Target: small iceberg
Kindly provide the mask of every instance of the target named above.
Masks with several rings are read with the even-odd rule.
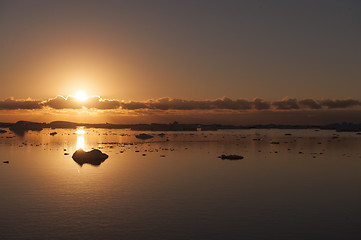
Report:
[[[136,138],[144,140],[149,139],[154,137],[154,136],[147,134],[142,133],[140,134],[135,136]]]
[[[88,152],[87,152],[80,148],[81,149],[76,150],[72,156],[73,160],[76,162],[81,166],[86,163],[96,166],[98,166],[108,158],[108,155],[104,153],[97,149],[94,149]]]
[[[220,158],[223,160],[240,160],[244,158],[243,156],[239,155],[225,155],[223,154],[217,157]]]

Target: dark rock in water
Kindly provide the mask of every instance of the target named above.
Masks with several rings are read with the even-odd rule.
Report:
[[[53,136],[57,134],[57,132],[51,132],[50,135]]]
[[[276,141],[272,142],[270,143],[272,144],[280,144],[280,142],[274,142]]]
[[[142,134],[137,135],[135,136],[136,138],[144,140],[149,139],[154,137],[151,135],[142,133]]]
[[[223,160],[240,160],[244,158],[243,156],[237,155],[225,155],[223,154],[220,156],[217,157],[220,158]]]
[[[158,134],[158,136],[163,137],[165,136],[165,133],[162,133]]]
[[[0,134],[6,133],[8,131],[0,129]]]
[[[74,161],[78,163],[81,166],[86,163],[96,166],[100,165],[103,162],[108,158],[108,155],[104,153],[97,149],[94,149],[88,152],[87,152],[82,149],[78,149],[73,155],[72,157]]]
[[[8,164],[9,164],[9,161],[3,161],[3,163]]]
[[[69,153],[64,153],[64,155],[69,155]]]

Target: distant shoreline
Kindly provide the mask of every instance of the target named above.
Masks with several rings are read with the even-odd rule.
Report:
[[[40,131],[45,128],[58,129],[74,129],[81,126],[88,128],[118,129],[126,129],[144,131],[213,131],[225,129],[305,129],[334,130],[340,132],[361,132],[361,123],[356,124],[354,123],[338,123],[323,125],[292,125],[270,124],[242,125],[233,125],[211,124],[181,124],[177,122],[166,124],[155,123],[147,124],[113,124],[107,123],[101,124],[79,123],[64,121],[56,121],[48,123],[43,123],[24,121],[19,121],[15,123],[0,123],[0,128],[8,128],[13,131],[24,132],[29,130]]]

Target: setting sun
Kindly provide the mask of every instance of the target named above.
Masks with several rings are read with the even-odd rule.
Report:
[[[87,96],[85,92],[83,91],[78,91],[75,96],[75,98],[79,101],[83,101],[87,100]]]

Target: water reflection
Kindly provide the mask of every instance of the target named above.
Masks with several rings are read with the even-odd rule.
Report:
[[[39,132],[29,131],[22,140],[9,133],[0,136],[0,188],[1,196],[0,239],[41,239],[48,235],[50,239],[100,239],[125,238],[145,240],[157,235],[164,239],[213,239],[219,238],[230,239],[265,239],[269,238],[282,239],[289,235],[293,239],[361,239],[359,228],[359,211],[354,211],[360,206],[361,168],[361,136],[351,133],[339,133],[339,139],[332,139],[334,132],[329,131],[293,130],[221,130],[213,132],[167,132],[163,138],[154,134],[155,141],[143,142],[134,136],[140,132],[132,131],[84,128],[85,132],[74,133],[76,129],[57,129],[58,135],[51,137],[49,128]],[[99,167],[85,162],[75,163],[71,157],[61,155],[64,148],[72,155],[77,145],[84,145],[87,151],[98,147],[110,156]],[[246,157],[240,161],[222,161],[216,157],[223,154],[238,154]],[[197,224],[183,224],[188,219],[193,219]],[[4,165],[1,161],[9,161],[10,165]],[[168,216],[175,216],[170,222]],[[326,223],[321,228],[319,223]]]
[[[83,149],[85,148],[85,144],[84,135],[86,133],[84,129],[84,127],[81,127],[77,128],[77,129],[75,133],[77,134],[77,140],[76,147],[77,151],[79,149]]]

